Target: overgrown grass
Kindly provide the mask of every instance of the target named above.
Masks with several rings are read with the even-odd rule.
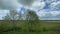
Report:
[[[60,26],[56,26],[44,25],[45,23],[48,24],[44,21],[40,21],[39,24],[37,23],[34,25],[29,24],[25,21],[0,21],[0,34],[60,34]],[[13,24],[13,22],[14,22],[14,23]],[[36,24],[37,24],[37,25],[36,26]]]

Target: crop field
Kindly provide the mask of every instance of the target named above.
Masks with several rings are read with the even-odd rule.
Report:
[[[18,21],[14,20],[15,21],[9,20],[4,20],[6,21],[1,20],[0,23],[0,34],[60,34],[60,21],[58,20],[40,20],[39,23],[37,21],[35,25],[35,20],[34,23],[32,22],[31,21],[32,24],[29,23],[31,22],[26,21],[20,20],[22,21],[16,20]]]

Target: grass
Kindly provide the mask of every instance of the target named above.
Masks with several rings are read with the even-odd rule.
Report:
[[[14,31],[10,31],[8,32],[4,32],[1,34],[60,34],[60,32],[49,31],[47,32],[48,31],[42,32],[22,32]]]
[[[60,23],[59,22],[49,22],[46,20],[45,21],[39,21],[39,23],[37,23],[37,25],[35,24],[34,25],[29,25],[26,21],[19,21],[19,20],[18,21],[12,21],[12,20],[11,21],[0,21],[0,34],[60,34],[60,25],[59,25]],[[50,21],[51,21],[51,20]],[[48,23],[47,22],[48,22]]]

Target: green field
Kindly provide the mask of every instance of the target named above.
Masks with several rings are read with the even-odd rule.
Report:
[[[60,21],[58,20],[40,20],[39,23],[34,24],[32,25],[33,24],[28,24],[28,22],[26,21],[18,21],[20,20],[16,21],[11,21],[13,20],[7,21],[9,20],[3,21],[1,19],[0,24],[0,34],[60,34]],[[35,21],[34,20],[34,22],[35,22]],[[33,23],[33,22],[32,21],[32,23]]]

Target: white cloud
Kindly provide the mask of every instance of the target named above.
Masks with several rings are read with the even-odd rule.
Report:
[[[42,10],[40,10],[40,12],[37,12],[38,16],[43,17],[48,15],[50,16],[51,13],[51,16],[56,16],[60,14],[60,11],[51,11],[51,10],[47,12],[48,11],[43,9],[44,6],[45,6],[45,2],[43,0],[34,0],[34,2],[30,2],[31,4],[30,6],[25,6],[25,5],[23,5],[23,4],[18,2],[18,0],[0,0],[0,9],[2,9],[2,10],[0,10],[0,16],[2,16],[3,14],[9,13],[7,12],[8,10],[4,10],[4,9],[9,9],[10,10],[10,9],[18,9],[19,12],[21,6],[24,6],[26,9],[31,9],[31,10],[38,10],[38,9],[42,9]],[[56,2],[57,0],[46,0],[47,3],[51,3],[51,5],[49,6],[50,7],[50,9],[53,9],[58,7],[60,7],[60,1]],[[29,0],[29,1],[32,1],[32,0]],[[53,2],[53,1],[55,1]],[[25,1],[24,1],[25,2]],[[41,1],[42,1],[42,2]],[[26,2],[27,3],[27,2]],[[51,2],[52,2],[52,3]],[[2,15],[1,14],[2,14]]]
[[[52,9],[56,9],[56,8],[60,7],[60,1],[56,2],[51,3],[50,8]]]
[[[37,9],[42,8],[46,5],[45,4],[44,2],[40,2],[40,0],[30,0],[28,1],[31,3],[31,5],[29,6],[22,5],[24,4],[21,2],[20,2],[20,4],[18,0],[0,0],[0,9],[17,9],[22,6],[26,7],[31,8],[31,7],[36,9],[39,8]],[[27,3],[29,3],[24,1],[27,1],[28,0],[20,0],[23,1],[24,2]],[[30,1],[32,1],[34,2],[30,2]]]
[[[28,5],[26,6],[27,5],[22,5],[24,4],[20,2],[21,6],[24,6],[26,10],[27,9],[34,10],[35,11],[39,9],[41,9],[45,6],[45,2],[44,2],[41,0],[34,0],[34,1],[33,0],[29,0],[29,1],[31,4],[29,7]],[[31,3],[30,1],[33,1],[33,2]],[[21,1],[25,2],[22,0],[21,0]],[[42,2],[41,3],[41,1],[42,1]],[[28,2],[26,2],[26,3],[27,3]],[[25,1],[26,1],[26,0],[25,0]]]
[[[38,14],[40,17],[45,16],[46,16],[46,12],[42,11],[39,13]]]
[[[60,11],[52,11],[50,12],[52,16],[56,16],[60,14]]]
[[[52,11],[40,10],[41,11],[37,12],[37,15],[40,17],[46,17],[44,16],[49,17],[47,16],[53,17],[59,15],[60,15],[60,11]]]
[[[49,3],[56,2],[58,0],[47,0],[44,2]]]
[[[9,13],[9,10],[0,10],[0,14],[5,14]]]
[[[32,8],[36,10],[38,9],[42,9],[45,5],[45,2],[35,1],[36,2],[32,3]]]
[[[9,13],[9,10],[0,10],[0,20],[2,20],[2,17],[6,16],[7,13]]]
[[[37,12],[37,15],[40,17],[46,16],[47,12],[44,10],[40,10],[42,11]]]

